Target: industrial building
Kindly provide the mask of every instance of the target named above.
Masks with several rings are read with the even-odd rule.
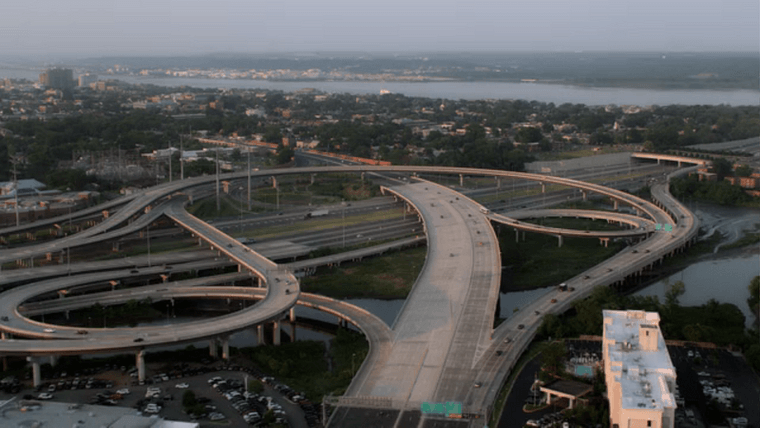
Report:
[[[676,404],[674,396],[676,388],[676,371],[671,360],[659,326],[660,318],[658,313],[632,310],[625,311],[603,310],[603,353],[605,378],[610,409],[610,425],[614,428],[673,428]]]

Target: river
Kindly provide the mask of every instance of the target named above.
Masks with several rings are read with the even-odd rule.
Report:
[[[669,105],[673,104],[692,105],[760,105],[760,90],[670,90],[591,87],[538,83],[496,82],[492,81],[472,82],[453,81],[437,82],[353,81],[278,81],[234,79],[180,78],[118,75],[114,76],[104,75],[100,79],[115,79],[134,84],[149,84],[172,87],[186,86],[204,88],[281,90],[289,93],[306,87],[329,93],[379,94],[382,89],[407,96],[462,100],[496,99],[533,100],[558,104],[567,103],[593,105]],[[30,70],[7,68],[0,68],[0,78],[24,78],[36,81],[41,70]]]

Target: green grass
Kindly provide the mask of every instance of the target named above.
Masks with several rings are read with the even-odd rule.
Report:
[[[241,349],[240,354],[266,373],[270,374],[300,392],[305,392],[307,398],[318,403],[325,394],[339,395],[343,394],[361,365],[369,350],[369,345],[362,334],[340,328],[331,343],[329,353],[326,350],[324,342],[318,341],[298,341],[275,346],[262,346]],[[327,356],[332,360],[332,371],[328,367]]]
[[[192,205],[187,206],[187,211],[198,218],[206,220],[221,217],[225,217],[240,216],[240,204],[233,201],[227,196],[225,196],[220,198],[220,210],[217,210],[216,201],[215,197],[207,198],[196,202]]]
[[[351,264],[344,264],[340,267],[325,267],[319,268],[314,276],[303,278],[301,285],[303,291],[316,293],[335,298],[350,298],[363,297],[386,298],[403,298],[407,296],[418,276],[424,263],[427,252],[426,246],[412,249],[391,252],[377,257],[365,259],[361,263]]]
[[[563,238],[563,247],[558,247],[558,239],[553,236],[531,233],[525,233],[525,241],[515,242],[515,232],[509,228],[502,228],[499,241],[502,254],[502,266],[513,266],[513,282],[508,288],[513,291],[538,288],[555,285],[583,272],[610,257],[622,249],[622,243],[610,243],[608,248],[603,247],[596,238]]]

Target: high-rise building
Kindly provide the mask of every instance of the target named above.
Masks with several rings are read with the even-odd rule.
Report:
[[[653,312],[604,310],[603,344],[604,371],[610,410],[610,424],[612,428],[673,428],[676,404],[674,396],[676,388],[676,372],[671,360],[659,326],[660,314]]]
[[[71,69],[66,69],[52,68],[54,69],[49,69],[39,75],[39,83],[51,89],[58,89],[60,90],[73,88],[75,82],[73,78],[73,73]]]

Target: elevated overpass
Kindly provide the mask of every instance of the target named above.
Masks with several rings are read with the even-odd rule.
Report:
[[[562,237],[593,238],[598,238],[604,242],[613,238],[644,238],[655,231],[655,222],[632,215],[611,212],[573,209],[544,209],[540,210],[529,210],[514,212],[510,212],[508,216],[491,212],[486,216],[492,221],[512,227],[516,230],[553,235],[559,238],[559,246],[562,246]],[[550,217],[561,218],[586,218],[596,220],[600,219],[621,224],[625,224],[634,228],[611,231],[585,230],[552,227],[520,221],[526,219],[537,219]]]
[[[393,346],[374,348],[347,393],[345,405],[351,405],[350,398],[387,397],[395,409],[419,408],[418,403],[434,397],[448,401],[463,401],[471,412],[487,412],[491,391],[498,388],[500,378],[535,332],[540,319],[532,319],[529,312],[522,311],[494,331],[482,321],[492,316],[499,288],[493,286],[500,264],[494,234],[481,207],[444,186],[425,189],[427,182],[394,189],[398,195],[414,203],[424,220],[430,248],[425,267],[406,305],[394,326]],[[330,172],[381,173],[386,172],[472,175],[515,178],[549,183],[578,188],[584,193],[595,192],[629,205],[655,223],[678,223],[677,233],[667,235],[660,233],[627,251],[627,259],[614,257],[604,272],[593,270],[572,282],[579,285],[571,297],[564,297],[550,309],[556,312],[569,306],[571,300],[590,292],[594,284],[613,284],[657,262],[692,240],[696,225],[690,213],[685,212],[655,186],[652,196],[664,198],[659,202],[677,216],[675,220],[665,211],[635,196],[599,185],[564,178],[505,171],[453,168],[396,166],[365,166],[317,167],[255,172],[257,176],[270,176]],[[171,218],[198,235],[223,254],[241,264],[245,269],[264,275],[273,299],[270,315],[277,317],[295,302],[294,296],[271,292],[277,275],[286,275],[220,232],[177,210],[175,203],[169,202],[166,211]],[[126,223],[138,213],[179,191],[195,186],[212,183],[215,177],[201,177],[178,183],[170,183],[145,191],[99,225],[74,238],[89,237]],[[502,364],[490,363],[494,346],[503,346],[502,339],[518,321],[530,322],[509,345],[515,357],[502,358]],[[77,353],[114,346],[125,349],[136,347],[115,338],[112,346],[107,340],[76,349]],[[427,309],[414,302],[430,301],[438,309],[431,319],[420,319],[416,313]],[[451,247],[462,251],[453,251],[430,241],[435,236],[458,236]],[[454,277],[464,281],[467,286],[439,289],[434,283]],[[0,352],[21,353],[23,347],[5,340],[0,346]],[[476,388],[473,381],[494,369],[494,382],[483,383],[484,388]],[[39,347],[23,350],[24,355],[52,354],[51,349]],[[225,322],[210,335],[219,335],[235,329],[235,324]],[[32,245],[27,251],[34,257],[34,246],[41,255],[51,249]],[[74,352],[74,347],[62,348],[67,340],[60,343],[55,353]],[[244,179],[248,173],[224,175],[225,180]],[[432,286],[420,286],[426,274],[435,279]],[[267,306],[268,293],[263,302],[253,307]],[[0,253],[1,258],[12,259],[14,255]],[[255,318],[263,320],[264,312],[256,312]],[[534,303],[538,308],[547,303],[540,301]],[[391,376],[391,383],[385,382],[385,375]]]
[[[681,156],[654,153],[640,152],[631,153],[631,157],[637,159],[656,160],[658,164],[664,161],[677,163],[678,167],[681,167],[684,163],[692,165],[696,164],[702,166],[711,164],[710,160]]]

